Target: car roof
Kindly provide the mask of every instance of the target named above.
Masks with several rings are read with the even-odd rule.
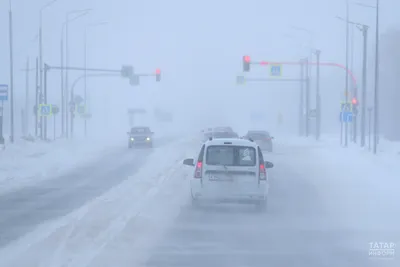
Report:
[[[269,132],[264,130],[252,130],[248,131],[248,134],[269,134]]]
[[[243,146],[257,147],[257,144],[246,139],[234,138],[218,138],[216,139],[209,140],[206,142],[206,146],[217,145],[225,145],[225,141],[226,142],[232,143],[228,145]]]

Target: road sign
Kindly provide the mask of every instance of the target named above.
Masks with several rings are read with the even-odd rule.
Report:
[[[340,121],[343,122],[351,123],[353,119],[353,113],[348,111],[343,111],[345,112],[340,112]]]
[[[40,104],[39,107],[39,115],[42,116],[51,116],[52,114],[52,105],[50,104]]]
[[[352,111],[352,105],[353,104],[349,103],[342,102],[341,105],[341,110],[342,112],[347,111]]]
[[[77,113],[81,115],[85,113],[86,109],[87,108],[83,105],[79,105],[78,107],[77,105]]]
[[[281,70],[282,72],[282,65],[280,64],[271,64],[270,69],[270,76],[274,76],[275,77],[280,76],[282,75]]]
[[[56,105],[52,105],[52,112],[54,115],[58,114],[60,110],[58,106]]]
[[[236,84],[244,84],[245,82],[245,77],[243,76],[237,76],[236,82],[238,83]]]
[[[8,99],[8,85],[4,84],[0,84],[0,101],[7,101]]]
[[[309,117],[312,118],[316,118],[317,116],[317,110],[316,109],[313,109],[309,110]]]

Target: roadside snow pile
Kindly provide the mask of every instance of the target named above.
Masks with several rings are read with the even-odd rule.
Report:
[[[17,267],[21,266],[38,266],[42,267],[53,266],[88,266],[93,262],[95,266],[122,266],[124,259],[131,264],[133,259],[137,260],[142,248],[151,245],[152,241],[161,230],[153,227],[157,225],[163,225],[167,220],[172,221],[179,211],[178,203],[180,203],[183,190],[185,175],[189,170],[181,163],[184,158],[193,156],[193,147],[198,148],[197,142],[191,138],[184,140],[178,141],[161,148],[149,156],[146,164],[134,175],[105,194],[72,213],[62,218],[42,225],[35,230],[0,251],[0,257],[4,265]],[[134,253],[136,248],[138,253]]]
[[[0,153],[0,192],[6,189],[9,190],[14,187],[26,185],[32,182],[37,182],[51,175],[55,176],[63,171],[87,164],[89,162],[94,161],[112,149],[110,148],[119,149],[123,148],[121,142],[113,142],[95,139],[79,140],[58,140],[54,142],[36,142],[34,143],[21,141],[15,144],[7,146],[7,149]]]

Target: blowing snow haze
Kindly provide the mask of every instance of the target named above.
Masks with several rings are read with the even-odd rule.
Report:
[[[400,97],[398,72],[400,68],[400,1],[388,0],[220,1],[50,0],[11,0],[0,2],[0,137],[0,266],[31,267],[79,266],[96,267],[123,266],[169,267],[205,266],[386,267],[399,266],[398,249],[400,242],[400,164]]]

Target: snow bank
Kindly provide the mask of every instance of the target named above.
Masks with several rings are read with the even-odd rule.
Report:
[[[138,256],[143,253],[134,254],[133,248],[145,248],[145,243],[150,246],[152,238],[157,236],[153,226],[161,224],[168,220],[172,221],[174,216],[179,212],[174,204],[175,212],[171,210],[171,203],[180,203],[180,193],[188,190],[178,190],[184,185],[183,180],[188,169],[182,165],[182,159],[189,156],[193,156],[192,148],[198,149],[197,140],[190,139],[173,143],[156,151],[148,159],[147,163],[134,175],[105,194],[65,217],[42,225],[32,232],[0,251],[0,257],[4,265],[11,266],[43,266],[87,266],[94,261],[98,262],[93,266],[121,266],[117,260],[128,257],[131,265],[134,259],[139,260]]]
[[[44,180],[49,178],[58,176],[61,172],[85,165],[96,160],[113,150],[122,149],[122,142],[93,139],[81,140],[83,139],[74,139],[72,140],[58,140],[54,142],[37,142],[33,143],[27,142],[19,142],[14,145],[9,145],[6,150],[0,151],[0,193],[1,193]]]

